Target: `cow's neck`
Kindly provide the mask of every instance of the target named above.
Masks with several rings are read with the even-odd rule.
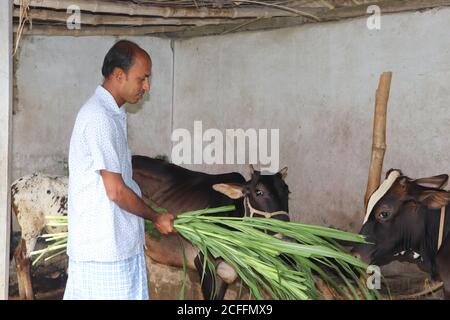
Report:
[[[438,243],[441,213],[441,209],[433,210],[431,209],[423,208],[423,212],[421,212],[425,217],[425,231],[423,236],[421,237],[420,248],[418,248],[421,258],[420,262],[433,274],[437,273],[436,272],[435,267],[435,262],[436,256],[438,252]],[[442,239],[445,240],[448,235],[450,231],[450,205],[446,207],[446,214],[445,221],[443,229],[443,235]]]
[[[438,243],[440,224],[441,213],[441,209],[434,210],[430,209],[426,209],[425,208],[426,212],[424,212],[426,219],[425,231],[425,235],[423,238],[423,246],[433,254],[435,255],[438,250]],[[446,207],[446,217],[443,229],[443,239],[446,238],[450,231],[450,205]]]

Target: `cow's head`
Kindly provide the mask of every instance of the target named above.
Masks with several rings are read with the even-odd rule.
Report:
[[[272,175],[263,175],[258,171],[254,170],[251,165],[251,179],[243,184],[233,183],[224,183],[212,185],[215,190],[224,194],[233,199],[242,199],[244,202],[244,206],[247,216],[274,218],[286,221],[289,221],[288,210],[289,189],[284,179],[287,177],[287,167]]]
[[[420,244],[426,235],[426,227],[427,215],[436,214],[440,208],[446,206],[450,199],[450,193],[441,189],[446,183],[449,175],[442,175],[414,180],[404,176],[400,170],[390,169],[386,175],[386,179],[370,198],[368,204],[366,214],[360,234],[364,235],[370,244],[358,244],[353,249],[354,254],[367,263],[382,265],[394,260],[411,259],[417,258]]]

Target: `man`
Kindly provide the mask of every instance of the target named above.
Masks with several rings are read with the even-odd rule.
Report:
[[[64,299],[148,299],[147,278],[144,255],[144,219],[150,219],[162,234],[173,232],[173,217],[170,213],[158,214],[148,207],[141,198],[141,193],[138,186],[132,179],[131,153],[128,147],[127,132],[127,115],[122,106],[126,103],[137,103],[150,88],[150,82],[152,63],[150,56],[137,45],[129,41],[119,41],[109,51],[104,60],[102,71],[104,82],[102,86],[98,86],[94,94],[85,104],[78,113],[70,142],[69,161],[68,225],[68,253],[69,257],[68,278]]]

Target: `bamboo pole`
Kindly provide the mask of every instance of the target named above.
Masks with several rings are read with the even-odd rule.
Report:
[[[407,11],[422,10],[442,6],[450,6],[450,0],[387,0],[383,0],[375,2],[380,8],[383,14],[388,14]],[[368,4],[361,4],[359,0],[358,5],[345,7],[341,7],[330,10],[326,8],[308,8],[308,10],[321,19],[322,22],[338,20],[368,16],[367,9]],[[250,24],[239,29],[238,31],[261,30],[291,27],[302,25],[311,21],[304,18],[305,17],[273,17],[269,19],[262,19],[256,20]],[[211,26],[210,28],[206,27],[188,28],[187,30],[169,35],[175,38],[185,38],[208,35],[219,34],[228,31],[222,26]]]
[[[247,19],[227,17],[227,14],[222,14],[210,19],[217,19],[217,24],[212,25],[207,21],[211,18],[203,18],[204,10],[191,8],[190,15],[182,17],[181,10],[177,13],[180,20],[180,24],[192,17],[192,21],[198,20],[200,24],[205,21],[205,25],[201,25],[197,24],[196,27],[181,28],[177,31],[170,32],[165,35],[175,38],[186,38],[198,36],[211,35],[232,32],[239,29],[241,31],[274,29],[279,28],[298,26],[310,22],[310,20],[288,12],[283,13],[291,16],[270,17],[266,19],[252,15],[249,23],[243,22]],[[414,10],[427,9],[440,6],[450,6],[450,0],[411,0],[407,1],[401,0],[383,0],[375,2],[380,6],[383,14]],[[324,8],[307,8],[308,12],[312,13],[324,21],[336,20],[359,17],[368,15],[367,11],[367,4],[360,4],[360,5],[338,8],[331,10]],[[65,9],[64,2],[67,6],[70,1],[52,0],[30,0],[32,8],[30,11],[38,10],[39,7],[51,9]],[[120,11],[120,7],[116,7],[116,13],[123,17],[139,19],[141,17],[133,16],[126,16],[123,14],[130,14],[128,10]],[[262,12],[260,8],[242,8],[240,7],[227,10],[235,10],[245,14],[247,9],[257,10],[253,12]],[[100,12],[106,14],[115,14],[107,10],[110,7],[102,7],[100,11],[94,6],[91,12]],[[125,31],[123,35],[146,34],[145,32],[138,31],[130,29],[130,31]],[[103,35],[99,30],[92,29],[87,30],[86,35]],[[45,34],[44,28],[38,28],[36,33],[34,30],[26,34]],[[57,35],[69,35],[73,34],[70,30],[66,32],[62,30],[56,30]],[[105,34],[116,35],[120,29],[111,30],[107,29]],[[175,18],[167,19],[159,17],[162,20],[168,20],[167,23],[161,25],[171,25]],[[171,10],[170,8],[152,7],[144,6],[148,9]],[[82,6],[82,23],[84,23],[83,16],[88,14]],[[73,1],[73,4],[86,3],[86,0],[80,0],[78,1]],[[98,1],[89,1],[91,7],[96,3],[101,3]],[[49,35],[54,35],[53,28],[46,28],[50,31]],[[136,11],[136,15],[148,15]],[[110,18],[105,18],[104,22],[111,21]],[[21,0],[13,0],[17,5]],[[78,35],[83,35],[83,31],[78,31]],[[131,20],[123,20],[131,24]],[[192,10],[198,12],[192,15]],[[128,3],[119,3],[122,6]],[[146,17],[149,19],[158,18],[153,16],[152,18]],[[118,3],[108,2],[110,4],[116,4]],[[136,25],[140,25],[137,19],[137,21]],[[104,4],[107,1],[100,1]],[[220,19],[224,22],[220,24]],[[239,23],[233,23],[234,20]],[[47,10],[55,12],[54,10]]]
[[[115,2],[100,0],[72,0],[68,1],[60,0],[30,0],[30,7],[53,9],[58,10],[65,10],[71,5],[78,5],[82,11],[98,13],[120,14],[145,16],[187,18],[229,18],[233,19],[238,18],[247,18],[285,16],[300,16],[299,12],[292,12],[278,8],[265,7],[255,8],[238,8],[220,9],[201,7],[203,8],[185,8],[163,7],[142,5],[131,2]],[[20,5],[20,0],[14,0],[14,5]]]
[[[207,18],[203,19],[187,18],[167,18],[134,16],[114,15],[105,15],[107,14],[98,15],[90,13],[82,13],[80,16],[81,20],[81,24],[92,25],[125,25],[136,26],[153,25],[198,26],[212,25],[232,23],[242,22],[243,23],[254,21],[253,19],[248,19],[244,18],[240,19]],[[61,22],[65,23],[70,15],[66,13],[67,12],[33,8],[28,13],[29,17],[35,20],[50,21]],[[14,17],[19,17],[20,13],[20,9],[17,6],[14,10]]]
[[[284,6],[282,6],[278,4],[266,3],[261,1],[247,0],[240,0],[238,1],[233,1],[236,3],[248,3],[261,5],[271,7],[277,8],[291,12],[296,13],[300,16],[302,16],[313,19],[320,22],[320,18],[313,14],[309,12],[307,12],[300,10]]]
[[[372,2],[369,4],[375,4],[380,7],[381,12],[384,14],[411,11],[428,9],[441,6],[450,6],[450,0],[381,0]],[[348,18],[352,18],[370,15],[367,12],[368,3],[353,2],[358,5],[337,8],[332,10],[328,10],[323,14],[318,14],[318,16],[322,21],[337,20]]]
[[[83,26],[79,29],[72,29],[74,30],[67,29],[66,25],[39,25],[33,24],[32,29],[24,29],[23,34],[24,36],[29,35],[38,35],[61,36],[72,36],[76,37],[83,36],[117,35],[137,36],[141,35],[176,32],[183,30],[187,27],[185,26],[154,26],[132,27],[127,26],[123,27],[113,27],[103,26],[93,27]],[[14,25],[14,32],[16,32],[19,26]]]
[[[392,76],[392,72],[384,72],[380,77],[378,88],[376,92],[374,119],[372,145],[372,150],[368,181],[364,201],[365,207],[367,207],[368,200],[372,194],[380,185],[381,175],[386,147],[386,125],[387,105],[390,91],[390,87]]]
[[[228,18],[233,19],[240,18],[299,17],[301,11],[306,14],[311,14],[323,21],[336,20],[347,18],[351,18],[368,15],[367,10],[368,4],[360,4],[353,6],[336,8],[331,10],[327,8],[315,8],[311,7],[298,9],[293,9],[297,12],[292,12],[278,8],[266,6],[262,7],[244,8],[240,7],[225,9],[205,8],[185,8],[161,7],[138,4],[131,2],[114,2],[102,0],[30,0],[30,6],[36,8],[42,8],[58,10],[66,10],[68,6],[73,5],[79,6],[81,10],[96,13],[123,14],[133,16],[148,16],[182,18]],[[372,3],[378,5],[384,14],[407,11],[421,10],[441,6],[450,6],[450,0],[379,0]],[[20,0],[14,0],[14,5],[20,5]]]

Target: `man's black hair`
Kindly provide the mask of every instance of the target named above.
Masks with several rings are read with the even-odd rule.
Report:
[[[136,44],[130,41],[126,40],[120,40],[111,48],[105,56],[102,68],[102,74],[106,79],[111,75],[115,68],[121,68],[126,74],[134,62],[134,58],[137,52],[142,49]]]

